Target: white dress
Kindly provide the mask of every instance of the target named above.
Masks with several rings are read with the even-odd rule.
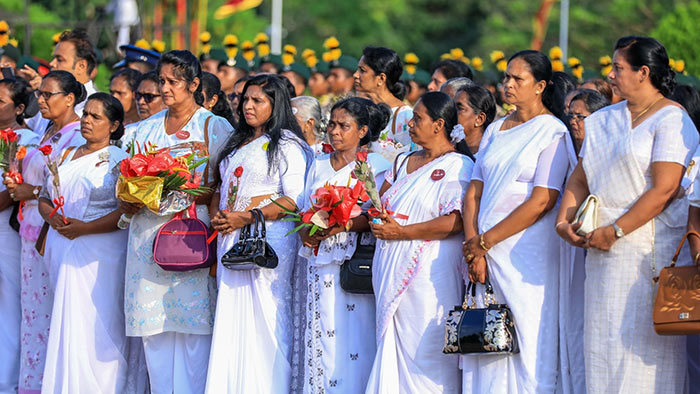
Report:
[[[554,231],[554,220],[558,209],[554,208],[528,228],[494,245],[486,254],[489,276],[497,302],[507,304],[513,313],[520,352],[512,355],[462,355],[463,393],[549,393],[555,391],[558,383],[559,281],[560,247],[559,239]],[[531,196],[534,186],[561,191],[569,168],[573,168],[575,155],[565,125],[554,116],[541,115],[511,129],[500,130],[505,119],[500,119],[489,126],[480,147],[472,179],[482,181],[484,185],[478,214],[478,231],[483,233],[499,223]],[[478,285],[476,298],[481,301],[484,286]]]
[[[366,390],[367,394],[378,393],[458,393],[460,389],[459,357],[443,354],[446,318],[449,311],[462,300],[464,286],[459,266],[462,261],[461,233],[442,240],[422,240],[378,241],[373,261],[373,284],[376,301],[376,323],[377,351]],[[408,219],[396,218],[398,224],[405,225],[426,222],[455,211],[461,212],[463,200],[473,166],[471,159],[458,153],[448,153],[426,164],[409,174],[405,165],[401,166],[395,181],[382,197],[382,202],[396,214],[407,215]],[[394,168],[386,173],[386,180],[392,184]],[[436,179],[431,175],[437,170],[442,170],[445,176]],[[404,156],[398,159],[401,164]]]
[[[46,364],[42,388],[42,393],[124,393],[126,387],[129,345],[124,329],[123,300],[127,231],[116,230],[101,234],[89,234],[70,240],[51,228],[47,235],[45,258],[55,292]],[[74,160],[76,150],[72,151],[59,168],[61,192],[65,199],[64,216],[87,222],[103,217],[119,208],[114,191],[119,172],[118,163],[128,155],[115,146],[109,146]],[[59,197],[50,187],[50,200]],[[53,177],[48,176],[47,185]]]
[[[684,232],[687,221],[687,206],[682,201],[673,203],[660,214],[634,231],[617,240],[608,252],[589,248],[586,261],[584,344],[586,370],[587,392],[598,393],[683,393],[687,377],[686,336],[659,336],[653,331],[652,316],[653,304],[657,287],[651,280],[668,264]],[[600,201],[598,217],[599,226],[610,225],[626,212],[644,192],[651,188],[651,163],[656,162],[672,162],[687,166],[700,140],[697,132],[686,112],[674,106],[667,106],[654,113],[633,129],[628,104],[624,101],[597,111],[586,119],[586,138],[580,153],[590,192],[597,195]],[[689,254],[683,252],[681,264],[689,264]]]
[[[236,271],[224,268],[219,261],[238,239],[239,229],[228,235],[219,235],[217,252],[219,259],[217,273],[219,286],[213,337],[208,371],[206,392],[214,394],[225,393],[267,394],[289,392],[291,385],[292,320],[291,306],[292,290],[291,282],[292,270],[299,246],[298,235],[284,235],[294,227],[294,223],[286,221],[266,221],[267,240],[278,256],[279,262],[277,268]],[[228,156],[221,164],[220,210],[226,209],[230,186],[238,182],[238,194],[232,210],[244,212],[254,197],[272,195],[258,206],[264,207],[280,196],[287,196],[300,205],[307,165],[312,154],[307,145],[288,131],[283,131],[285,139],[280,140],[278,168],[268,173],[267,149],[270,139],[265,135],[250,142]],[[239,181],[233,173],[239,166],[244,169]]]
[[[365,389],[376,351],[375,324],[375,302],[373,294],[353,294],[342,289],[340,285],[340,267],[346,259],[351,258],[357,246],[358,233],[343,232],[322,241],[316,256],[311,248],[303,247],[298,251],[306,270],[306,315],[305,336],[299,339],[304,349],[304,393],[363,393]],[[326,183],[341,185],[355,186],[357,180],[350,176],[355,166],[355,160],[336,172],[331,165],[330,153],[316,158],[309,171],[307,178],[303,211],[310,208],[309,196]],[[369,153],[368,161],[374,173],[380,173],[387,169],[386,160],[376,153]]]
[[[0,359],[0,393],[15,393],[18,385],[20,358],[20,328],[22,315],[20,305],[20,284],[21,280],[20,265],[21,240],[18,232],[9,226],[10,217],[13,210],[12,206],[0,212],[0,245],[4,246],[0,250],[0,299],[0,313],[3,317],[0,323],[0,354],[4,355]],[[28,129],[14,130],[20,137],[18,145],[36,144],[39,137]],[[6,190],[5,184],[0,184],[0,192]]]
[[[20,378],[19,383],[20,392],[36,394],[41,389],[53,302],[53,291],[49,279],[48,267],[45,265],[43,257],[38,254],[34,247],[44,221],[38,211],[37,199],[27,200],[23,212],[23,218],[20,222],[22,280],[21,285],[21,306],[22,310]],[[25,183],[42,187],[48,172],[43,154],[36,149],[29,149],[22,163],[22,172]],[[61,129],[46,143],[52,146],[53,155],[60,161],[59,153],[69,146],[79,146],[86,143],[79,130],[80,122],[73,122]]]

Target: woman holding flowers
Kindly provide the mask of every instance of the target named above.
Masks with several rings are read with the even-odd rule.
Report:
[[[45,155],[37,149],[29,149],[21,163],[23,182],[19,183],[16,179],[6,178],[5,183],[14,201],[24,201],[20,223],[22,280],[21,291],[22,322],[20,331],[21,337],[21,355],[19,387],[20,391],[38,393],[41,388],[53,301],[53,290],[50,284],[49,275],[42,256],[38,254],[35,245],[44,221],[38,211],[38,198],[44,184],[46,169]],[[39,142],[46,152],[52,152],[55,157],[66,147],[82,145],[85,141],[80,132],[79,118],[74,111],[75,105],[85,100],[86,94],[84,86],[76,80],[72,74],[64,71],[53,71],[45,76],[36,94],[41,115],[50,122],[46,130],[36,130],[43,134]]]
[[[300,232],[303,246],[298,255],[305,259],[307,286],[305,304],[307,327],[305,334],[298,342],[302,342],[305,356],[304,393],[363,393],[369,376],[377,345],[374,337],[375,313],[374,297],[370,294],[355,294],[347,292],[340,287],[340,267],[344,261],[352,257],[358,244],[358,231],[369,231],[366,216],[359,216],[351,220],[347,228],[339,224],[311,235],[306,229]],[[313,195],[326,184],[355,186],[358,177],[352,175],[357,160],[367,161],[375,177],[388,168],[386,160],[379,154],[361,152],[362,148],[375,141],[388,122],[391,112],[388,106],[360,98],[350,98],[336,103],[332,108],[328,131],[328,138],[335,151],[316,158],[312,164],[307,178],[303,210],[310,209]]]
[[[4,316],[0,326],[0,354],[4,355],[0,360],[0,392],[12,391],[17,387],[19,374],[21,312],[20,305],[20,258],[21,242],[18,232],[9,225],[14,203],[9,191],[4,185],[0,185],[0,245],[4,245],[0,250],[0,315]],[[14,158],[8,148],[11,143],[21,146],[37,142],[38,136],[27,128],[24,121],[26,108],[32,98],[32,90],[28,83],[22,79],[9,78],[0,80],[0,128],[3,139],[3,156],[1,165],[6,172],[5,177],[12,176],[15,181],[22,181],[15,164],[26,152],[26,148],[21,148]]]
[[[279,262],[275,269],[229,270],[219,264],[217,271],[219,287],[214,334],[207,381],[207,393],[288,393],[291,383],[292,305],[291,273],[299,246],[298,237],[284,235],[294,227],[293,223],[279,220],[286,214],[273,200],[293,211],[301,204],[307,165],[312,155],[291,109],[289,95],[281,79],[273,75],[259,75],[246,82],[237,111],[241,121],[238,129],[231,135],[221,153],[218,165],[220,186],[211,203],[212,225],[219,233],[218,250],[219,260],[236,243],[241,227],[254,221],[251,209],[260,208],[267,222],[267,240],[278,256]]]
[[[381,192],[384,208],[380,216],[381,224],[370,223],[371,229],[378,239],[373,262],[373,283],[376,300],[376,324],[377,350],[366,393],[458,393],[460,386],[459,359],[453,355],[445,355],[440,352],[444,344],[445,320],[450,309],[461,302],[463,283],[459,267],[461,263],[462,202],[469,180],[473,164],[466,151],[461,151],[450,141],[450,133],[458,121],[456,106],[449,96],[440,92],[430,92],[423,95],[414,108],[409,131],[412,141],[424,148],[416,153],[399,155],[391,170],[387,172]]]
[[[201,393],[204,389],[213,322],[213,302],[215,294],[207,269],[178,272],[164,270],[153,261],[153,242],[158,229],[171,218],[172,214],[157,215],[139,205],[121,203],[124,213],[134,214],[130,224],[126,268],[125,301],[126,329],[127,336],[142,337],[152,393]],[[147,149],[154,144],[157,148],[184,147],[183,151],[201,156],[216,152],[218,145],[233,129],[228,122],[201,107],[203,100],[201,89],[201,68],[195,56],[187,51],[171,51],[161,57],[156,70],[159,77],[161,98],[168,108],[140,122],[138,132],[133,134],[125,144],[130,149]],[[204,200],[197,200],[197,216],[208,224],[208,215]],[[197,170],[207,184],[208,173],[203,166]]]
[[[88,100],[82,115],[80,132],[86,142],[77,148],[72,147],[61,154],[62,163],[57,166],[61,192],[50,186],[43,191],[39,200],[39,210],[42,216],[51,226],[47,234],[44,260],[49,270],[54,296],[54,301],[42,391],[48,393],[82,392],[121,393],[126,391],[128,344],[124,331],[124,314],[122,308],[127,232],[119,230],[116,225],[121,213],[114,192],[118,174],[118,163],[128,155],[117,147],[110,144],[110,137],[117,140],[123,132],[123,108],[117,99],[105,93],[94,93]],[[59,211],[52,203],[61,199],[64,203]],[[53,184],[54,175],[49,175],[46,184]],[[105,245],[110,245],[109,253],[105,253]]]

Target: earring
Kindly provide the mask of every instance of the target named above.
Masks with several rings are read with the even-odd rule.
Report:
[[[539,95],[540,93],[540,91],[536,91],[536,95]]]

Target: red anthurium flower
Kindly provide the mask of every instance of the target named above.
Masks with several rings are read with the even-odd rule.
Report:
[[[150,175],[155,176],[164,171],[171,172],[170,170],[176,166],[176,162],[169,153],[164,152],[155,155],[151,159],[148,164],[147,173],[146,175]]]
[[[45,156],[51,155],[52,149],[51,145],[45,145],[38,148]]]

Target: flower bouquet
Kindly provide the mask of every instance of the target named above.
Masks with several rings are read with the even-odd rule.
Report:
[[[388,137],[388,132],[386,132],[381,134],[379,139],[371,144],[372,151],[380,154],[385,157],[387,161],[393,163],[396,156],[401,153],[406,151],[411,147],[402,145],[401,143],[392,139]]]
[[[370,199],[366,192],[364,182],[358,181],[354,187],[331,185],[327,183],[322,187],[317,189],[314,194],[310,196],[312,205],[307,211],[299,213],[289,211],[288,209],[273,200],[273,202],[282,208],[287,215],[292,216],[281,220],[301,222],[298,226],[291,230],[287,235],[297,232],[303,228],[310,227],[309,235],[313,235],[320,229],[327,229],[337,225],[347,227],[350,219],[358,216],[363,212],[359,204]]]
[[[6,172],[10,171],[12,165],[15,161],[18,148],[19,135],[11,129],[0,130],[0,167]]]
[[[143,204],[152,212],[161,216],[179,212],[190,206],[196,197],[211,191],[209,187],[202,185],[201,175],[195,171],[200,165],[206,162],[207,158],[197,159],[193,151],[174,157],[172,148],[159,149],[155,146],[150,144],[143,148],[134,143],[129,147],[130,157],[123,160],[120,164],[120,175],[116,187],[117,198],[125,202]],[[120,228],[126,228],[131,219],[131,215],[122,215],[119,224]]]

